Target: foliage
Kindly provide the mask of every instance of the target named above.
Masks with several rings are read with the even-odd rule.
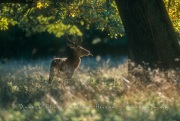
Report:
[[[108,31],[111,37],[123,36],[124,32],[123,26],[121,21],[119,17],[118,11],[116,5],[114,1],[99,0],[97,1],[92,0],[88,1],[84,0],[64,1],[60,1],[52,0],[54,1],[44,0],[34,0],[32,4],[2,3],[0,6],[1,9],[0,14],[0,30],[4,30],[8,29],[9,25],[14,25],[18,24],[18,26],[28,33],[25,35],[29,36],[33,33],[38,32],[42,32],[47,31],[54,34],[59,37],[67,33],[72,34],[76,34],[82,36],[83,29],[88,29],[93,26],[97,29],[104,31]],[[179,8],[180,4],[179,0],[164,0],[166,6],[176,31],[180,34]]]
[[[172,21],[176,32],[178,33],[180,39],[180,1],[178,0],[164,0],[167,10]]]
[[[0,87],[0,102],[1,100],[0,120],[20,121],[26,121],[30,119],[36,121],[43,121],[47,120],[60,121],[84,121],[88,120],[95,121],[137,121],[141,120],[152,121],[156,120],[160,121],[169,120],[167,121],[179,120],[180,116],[179,79],[179,71],[170,70],[166,72],[161,71],[157,69],[145,71],[140,67],[136,71],[136,77],[130,75],[127,79],[127,62],[122,65],[119,58],[111,58],[102,59],[96,58],[84,58],[79,70],[76,71],[71,81],[66,81],[62,87],[62,80],[55,79],[50,87],[47,83],[49,68],[48,64],[51,61],[42,59],[34,61],[16,60],[8,61],[4,64],[0,64],[0,85],[4,85]],[[149,79],[139,75],[145,72],[148,74]]]
[[[2,21],[1,28],[4,29],[8,29],[8,28],[7,20],[13,20],[10,24],[14,25],[13,22],[17,23],[20,28],[27,32],[27,36],[29,36],[34,32],[42,32],[47,31],[51,33],[53,33],[58,37],[59,37],[68,32],[70,34],[76,34],[82,37],[82,33],[83,29],[89,29],[91,25],[92,26],[103,31],[108,31],[110,36],[118,36],[123,34],[123,27],[117,11],[117,8],[114,1],[112,1],[106,2],[105,0],[101,0],[96,2],[93,1],[79,0],[71,2],[61,2],[51,1],[45,0],[43,1],[39,0],[41,1],[36,1],[35,0],[33,4],[21,4],[7,3],[3,3],[0,5],[1,11],[1,17]]]

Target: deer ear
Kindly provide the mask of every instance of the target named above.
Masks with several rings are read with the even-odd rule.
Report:
[[[72,44],[66,44],[72,49],[74,49],[76,47]]]

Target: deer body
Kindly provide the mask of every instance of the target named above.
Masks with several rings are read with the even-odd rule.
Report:
[[[81,62],[81,57],[86,56],[92,55],[89,51],[85,49],[78,45],[69,44],[69,46],[72,50],[71,54],[66,58],[54,58],[51,63],[50,70],[49,79],[49,83],[51,83],[51,82],[55,76],[59,78],[66,79],[71,79],[75,70],[76,69],[78,68]]]

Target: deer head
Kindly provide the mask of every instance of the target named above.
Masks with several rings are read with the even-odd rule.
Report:
[[[77,54],[75,55],[79,57],[88,56],[94,56],[89,52],[91,51],[89,51],[84,48],[80,46],[80,43],[82,43],[83,39],[82,41],[82,36],[80,41],[77,39],[76,38],[76,37],[75,35],[72,42],[67,36],[67,40],[71,43],[67,45],[73,50],[74,54]]]

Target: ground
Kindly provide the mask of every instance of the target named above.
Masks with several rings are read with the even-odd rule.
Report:
[[[180,121],[180,100],[179,96],[180,92],[179,90],[180,72],[176,70],[169,70],[164,72],[157,69],[153,70],[149,69],[144,71],[140,66],[134,75],[128,74],[126,57],[109,57],[111,56],[103,57],[98,56],[96,57],[84,57],[80,66],[75,72],[71,80],[61,80],[57,78],[54,79],[51,85],[48,84],[48,76],[51,59],[47,58],[35,60],[25,60],[21,59],[15,60],[9,60],[0,64],[0,121],[27,121],[31,120],[36,121],[91,121],[154,121]]]

